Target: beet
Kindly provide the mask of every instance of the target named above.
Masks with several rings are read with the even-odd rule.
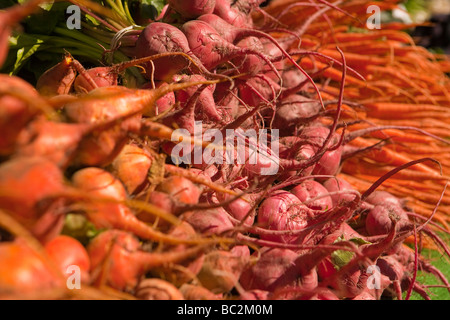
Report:
[[[301,202],[294,194],[284,191],[280,191],[264,200],[258,209],[257,216],[257,224],[262,227],[272,230],[285,231],[297,231],[302,229],[307,225],[307,221],[310,216],[310,209],[301,203]],[[262,235],[262,239],[291,243],[301,240],[297,236],[288,234],[284,235]]]

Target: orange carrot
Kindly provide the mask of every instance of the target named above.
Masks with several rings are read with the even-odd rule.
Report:
[[[431,203],[435,203],[439,200],[440,196],[439,193],[422,193],[420,194],[421,200],[427,201]],[[395,181],[391,181],[386,184],[390,189],[390,190],[395,189],[396,189],[403,192],[403,194],[407,194],[404,192],[411,192],[408,189],[398,185]],[[450,196],[444,196],[442,199],[442,203],[445,204],[450,204]]]
[[[316,68],[321,69],[327,67],[327,64],[317,61],[313,62],[310,58],[305,58],[301,60],[300,66],[303,68],[308,69],[312,69]],[[342,77],[342,72],[332,67],[331,67],[324,70],[323,75],[332,79],[336,81],[340,81]],[[366,86],[365,82],[356,78],[351,76],[347,76],[346,79],[347,83],[358,85],[364,87]]]
[[[381,176],[387,173],[395,167],[392,166],[377,166],[373,165],[369,166],[369,164],[363,161],[357,162],[351,161],[347,161],[342,168],[344,172],[349,173],[363,174],[377,176]],[[406,179],[413,179],[419,181],[423,180],[444,181],[449,179],[449,176],[444,176],[436,175],[410,170],[405,169],[395,175],[395,177]]]
[[[395,150],[400,153],[417,154],[427,154],[432,155],[441,154],[441,157],[448,157],[449,154],[450,156],[450,148],[441,147],[434,144],[420,145],[413,145],[415,146],[398,144],[391,148],[395,149]],[[386,146],[389,148],[392,146]]]
[[[352,41],[371,40],[392,40],[400,42],[405,44],[409,44],[415,46],[413,39],[406,33],[401,31],[390,30],[386,30],[382,29],[380,30],[376,30],[371,32],[363,33],[342,33],[335,36],[339,42],[339,43]]]
[[[384,103],[366,103],[365,106],[368,110],[369,115],[375,118],[396,118],[398,114],[405,114],[421,112],[439,112],[448,113],[449,109],[444,107],[434,105],[422,104],[391,103],[386,102]]]
[[[345,52],[346,60],[348,66],[353,67],[360,67],[364,68],[365,65],[370,64],[380,65],[384,65],[389,61],[383,57],[362,55],[355,53],[349,52]],[[329,49],[324,49],[319,52],[336,59],[339,59],[339,54],[337,51]]]
[[[389,164],[396,166],[404,164],[412,161],[412,159],[404,155],[398,153],[394,151],[385,148],[380,150],[373,150],[369,152],[365,153],[365,156],[370,158],[375,161],[382,163]],[[420,163],[412,167],[419,171],[428,173],[432,176],[436,176],[440,173],[421,163]],[[365,139],[359,138],[355,138],[350,144],[355,146],[362,147],[370,147],[374,143]]]
[[[377,138],[381,139],[385,139],[389,138],[394,141],[404,142],[419,143],[432,143],[436,141],[435,139],[429,136],[426,136],[422,134],[407,132],[403,130],[393,129],[382,129],[384,130],[375,131],[370,133],[371,136]],[[361,125],[355,124],[357,125],[352,126],[352,131],[362,129],[368,127],[365,125]]]

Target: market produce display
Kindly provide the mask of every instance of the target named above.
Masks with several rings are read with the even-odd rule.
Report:
[[[8,0],[0,12],[0,299],[270,300],[330,300],[433,299],[429,284],[421,282],[419,273],[428,274],[450,295],[450,277],[421,251],[432,250],[449,263],[450,199],[447,185],[450,179],[450,58],[417,45],[409,31],[418,24],[383,20],[381,13],[399,9],[400,0],[383,1],[351,0],[346,1],[246,0],[65,0]]]

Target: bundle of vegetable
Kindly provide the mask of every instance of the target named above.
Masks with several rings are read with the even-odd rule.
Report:
[[[392,128],[371,132],[366,136],[353,140],[350,144],[355,150],[368,148],[367,152],[354,156],[348,156],[342,167],[342,177],[349,179],[354,186],[361,191],[368,187],[379,176],[397,166],[422,156],[430,156],[440,161],[442,175],[437,166],[415,166],[387,181],[384,188],[397,196],[404,198],[415,211],[426,216],[437,201],[439,192],[448,180],[449,169],[447,152],[449,132],[448,115],[449,98],[448,59],[445,55],[434,54],[421,47],[414,45],[414,41],[405,30],[414,26],[395,22],[383,23],[380,28],[368,30],[356,20],[328,9],[325,14],[334,22],[332,28],[324,27],[324,20],[299,25],[300,17],[307,17],[315,10],[297,5],[295,1],[277,1],[267,9],[269,13],[279,17],[284,24],[293,28],[301,28],[308,36],[308,42],[303,41],[304,50],[318,48],[319,53],[336,58],[340,57],[336,45],[345,53],[348,66],[356,69],[364,78],[365,82],[359,82],[354,79],[348,80],[349,85],[344,93],[348,99],[359,104],[359,108],[355,110],[349,107],[345,116],[352,125],[347,126],[347,130],[358,130],[379,125],[410,126],[424,130],[446,140],[441,141],[417,132],[409,132]],[[351,1],[339,7],[351,14],[357,15],[360,21],[367,21],[371,16],[366,9],[369,5]],[[339,80],[339,68],[331,67],[324,71],[324,76],[334,81],[328,83],[323,92],[331,98],[338,95],[337,85],[332,82]],[[448,201],[445,196],[438,210],[436,217],[448,230]],[[321,68],[326,61],[319,56],[314,56],[314,61],[303,55],[302,64],[305,68]],[[381,10],[393,9],[399,1],[393,1],[380,5]],[[376,148],[369,148],[382,139],[383,145]],[[329,39],[324,43],[323,39]]]
[[[35,297],[40,293],[45,298],[212,299],[409,299],[414,291],[424,299],[431,299],[426,285],[416,280],[419,268],[433,276],[450,292],[448,278],[419,252],[423,245],[440,250],[450,259],[450,249],[445,239],[448,234],[447,153],[449,143],[447,134],[450,99],[445,57],[435,56],[414,44],[402,25],[388,24],[380,30],[358,29],[358,22],[367,18],[365,1],[350,1],[338,6],[323,0],[307,3],[279,0],[261,8],[263,1],[237,0],[151,2],[157,14],[148,14],[147,1],[106,1],[104,6],[85,0],[74,0],[46,5],[34,0],[4,9],[6,37],[21,19],[25,32],[16,32],[10,38],[9,54],[3,66],[1,93],[0,129],[7,134],[0,139],[0,243],[3,262],[0,271],[0,296],[7,298]],[[81,29],[68,29],[59,13],[71,3],[80,7]],[[54,14],[58,17],[43,35],[34,28],[42,15]],[[32,62],[50,56],[51,67],[29,73]],[[18,273],[40,274],[37,284],[23,283]],[[25,39],[32,43],[27,54],[18,48]],[[388,2],[382,10],[394,8],[396,2]],[[427,73],[419,76],[412,71],[417,67]],[[13,262],[14,271],[5,267]]]

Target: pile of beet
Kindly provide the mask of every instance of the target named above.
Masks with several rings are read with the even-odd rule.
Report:
[[[418,269],[432,274],[450,291],[450,284],[444,275],[420,254],[420,238],[426,236],[449,257],[449,247],[439,236],[449,232],[432,218],[441,201],[425,217],[419,215],[401,198],[378,188],[396,174],[425,163],[439,168],[439,161],[426,156],[391,169],[362,193],[338,175],[345,159],[379,146],[356,148],[348,143],[358,138],[388,127],[376,126],[355,131],[346,130],[349,123],[342,120],[346,76],[365,80],[354,68],[348,66],[345,53],[338,48],[338,57],[326,57],[330,64],[340,66],[338,99],[333,101],[322,97],[321,84],[316,80],[328,67],[308,73],[298,62],[302,35],[286,28],[255,25],[252,16],[257,13],[269,21],[277,19],[265,12],[259,0],[169,0],[158,20],[142,22],[142,29],[129,37],[136,41],[127,47],[129,60],[87,69],[70,51],[33,85],[17,76],[0,74],[0,299],[110,299],[263,300],[267,299],[336,300],[409,299],[413,291],[430,300],[427,287],[416,280]],[[11,31],[44,1],[32,0],[0,11],[0,63],[6,60],[8,37]],[[263,148],[250,138],[231,155],[210,136],[213,129],[215,133],[237,132],[233,143],[245,132],[265,133],[268,146]],[[135,67],[146,81],[137,85],[125,81],[124,72]],[[316,6],[332,11],[341,9],[325,1],[318,1]],[[182,159],[173,156],[181,139],[185,142]],[[391,125],[390,129],[415,130],[410,127]],[[441,138],[417,129],[422,134],[437,141]],[[300,56],[320,55],[314,51],[303,51]],[[87,6],[94,4],[81,0],[80,5]],[[438,193],[441,200],[446,188]]]

